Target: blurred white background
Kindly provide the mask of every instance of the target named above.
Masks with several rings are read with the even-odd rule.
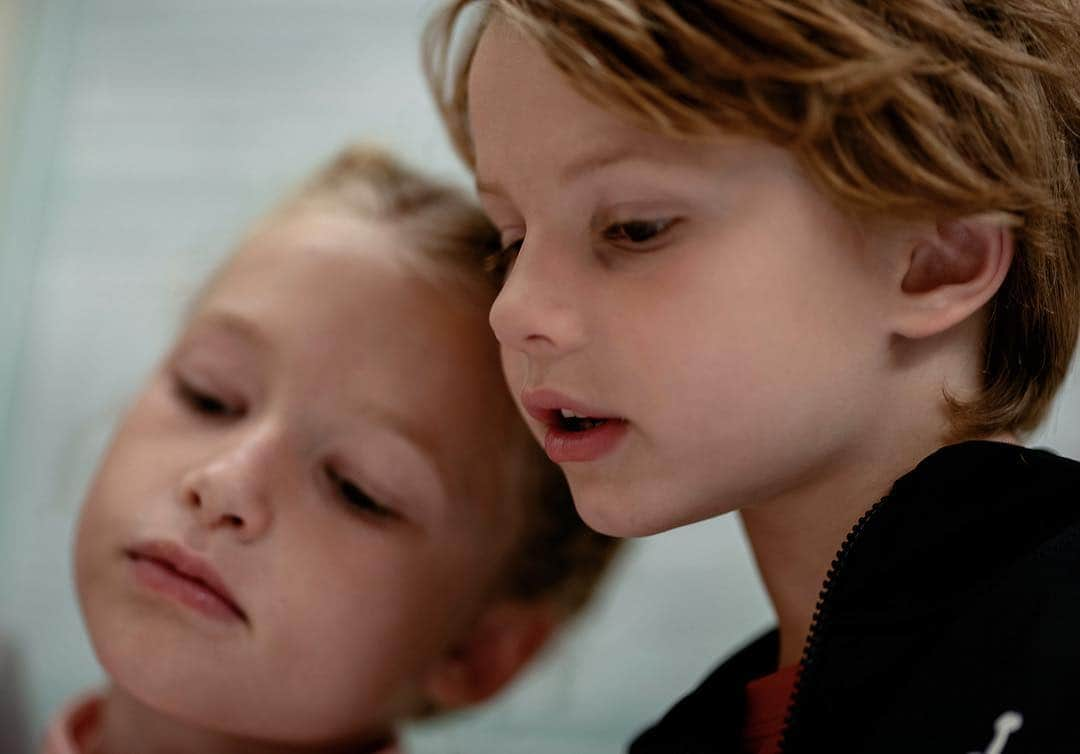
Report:
[[[418,63],[419,35],[433,0],[0,0],[0,643],[0,739],[0,751],[19,754],[2,736],[22,734],[29,752],[52,711],[72,694],[101,683],[101,674],[85,639],[70,584],[69,539],[83,488],[121,408],[168,342],[189,292],[249,221],[347,141],[370,139],[401,152],[414,164],[464,184],[468,176],[452,155],[423,86]],[[512,691],[478,712],[411,731],[406,741],[414,754],[613,753],[701,677],[712,663],[772,620],[735,519],[726,518],[634,544],[601,598],[580,624]],[[1038,443],[1080,457],[1080,378],[1075,376]]]

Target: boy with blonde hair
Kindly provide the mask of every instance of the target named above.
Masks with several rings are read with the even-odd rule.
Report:
[[[632,752],[1075,752],[1075,684],[1080,658],[1080,464],[1019,443],[1043,418],[1068,369],[1080,324],[1080,11],[1074,0],[991,1],[773,0],[456,0],[431,25],[427,42],[428,73],[455,145],[474,171],[482,204],[502,235],[503,288],[490,313],[511,388],[536,437],[567,474],[578,510],[594,529],[618,535],[646,535],[738,509],[780,625],[718,669],[632,746]]]

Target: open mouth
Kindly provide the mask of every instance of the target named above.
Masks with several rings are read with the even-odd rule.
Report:
[[[582,432],[602,426],[608,423],[612,419],[583,416],[581,416],[568,409],[562,409],[554,416],[557,427],[567,432],[577,433]]]
[[[586,462],[598,460],[612,452],[623,443],[628,434],[630,425],[626,419],[610,415],[601,415],[599,411],[550,389],[536,389],[522,392],[521,404],[527,414],[544,427],[543,444],[549,458],[556,463],[573,462]]]
[[[544,438],[544,446],[549,458],[557,463],[595,461],[605,456],[616,448],[627,433],[628,427],[626,420],[614,417],[585,416],[568,409],[561,409],[550,412],[546,418],[547,432]]]

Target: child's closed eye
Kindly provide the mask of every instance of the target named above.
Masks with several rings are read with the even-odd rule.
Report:
[[[343,475],[333,465],[326,465],[326,475],[333,491],[348,507],[362,513],[368,514],[378,518],[396,518],[400,515],[390,508],[377,502],[358,485]]]
[[[660,239],[679,222],[679,218],[659,218],[657,219],[636,219],[611,223],[604,228],[601,234],[604,240],[622,246],[638,247],[647,246],[650,242]]]
[[[174,375],[173,380],[174,392],[184,406],[194,413],[211,418],[235,418],[243,415],[246,408],[240,401],[232,400],[212,389],[200,386],[195,382],[180,375]]]

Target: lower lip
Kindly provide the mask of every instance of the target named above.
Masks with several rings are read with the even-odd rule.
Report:
[[[595,461],[613,451],[628,429],[626,421],[613,419],[593,428],[577,432],[571,432],[555,426],[549,426],[544,441],[545,450],[550,459],[557,463]]]
[[[235,609],[215,592],[196,582],[182,576],[159,562],[152,559],[136,557],[131,560],[135,578],[140,585],[176,601],[210,618],[224,622],[243,622],[243,619]]]

